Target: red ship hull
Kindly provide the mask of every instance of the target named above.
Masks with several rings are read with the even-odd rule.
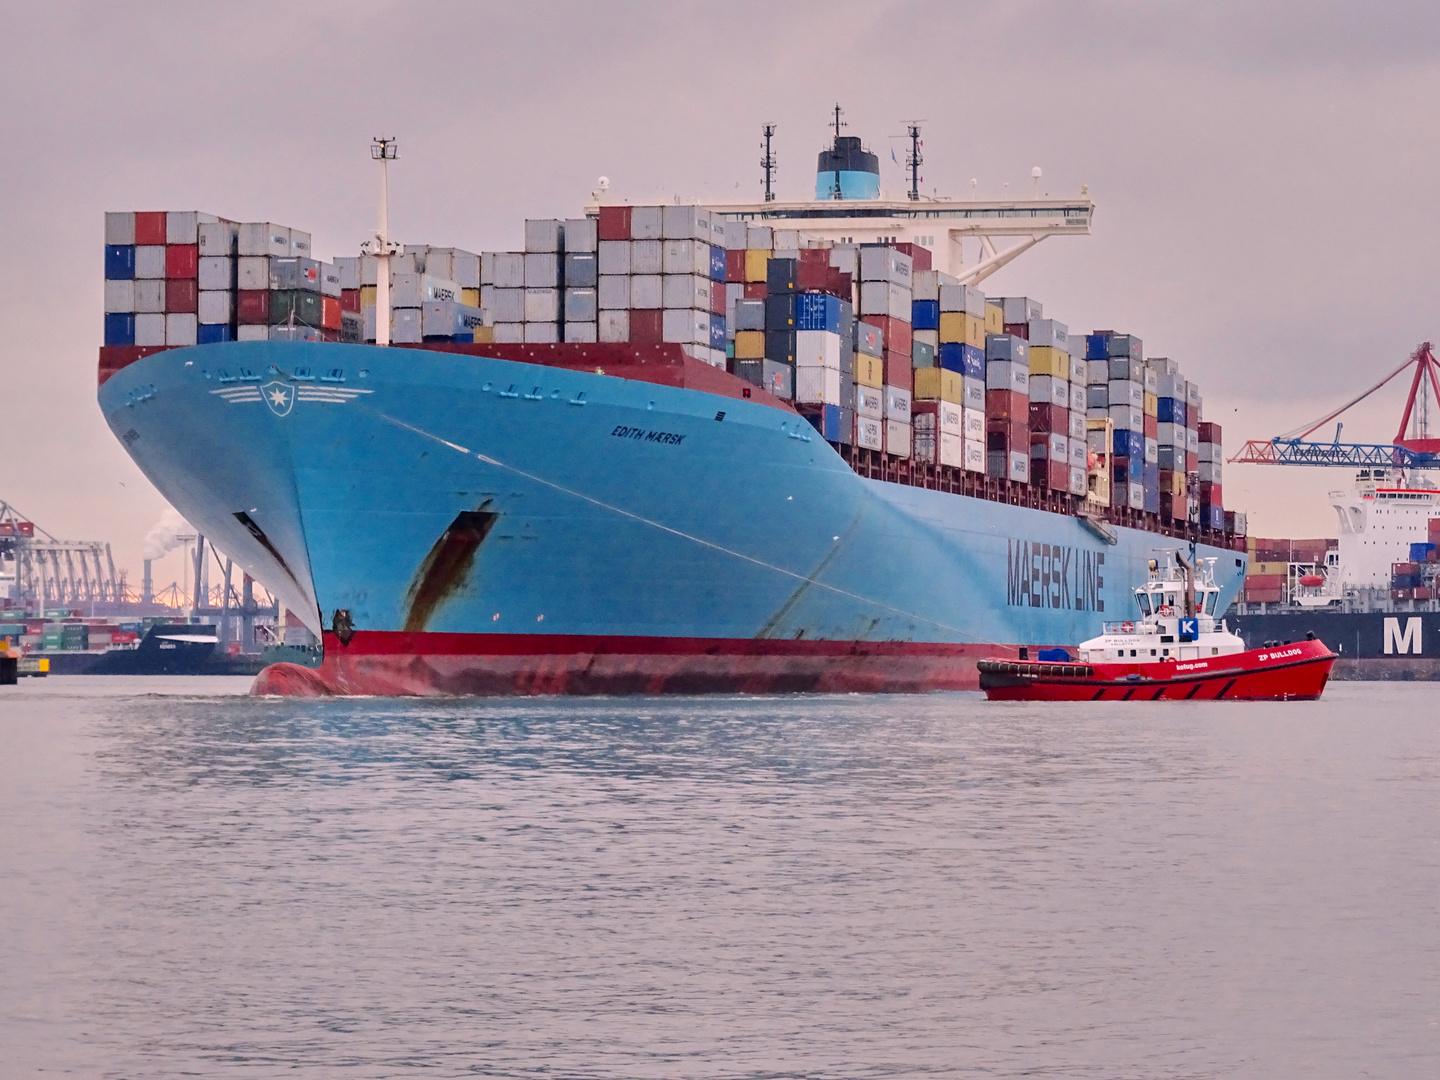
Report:
[[[1175,700],[1312,700],[1321,696],[1337,656],[1320,641],[1312,640],[1197,660],[1185,660],[1151,664],[1042,663],[1031,661],[985,660],[979,663],[980,686],[990,700],[1054,701]]]

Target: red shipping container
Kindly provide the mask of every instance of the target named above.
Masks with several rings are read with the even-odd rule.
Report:
[[[198,245],[168,245],[166,249],[166,278],[171,279],[192,279],[198,277]]]
[[[912,256],[912,269],[916,271],[932,269],[932,252],[928,249],[913,243],[898,243],[893,246],[898,250]]]
[[[866,316],[865,320],[881,329],[886,350],[910,355],[913,345],[913,329],[910,322],[887,316]]]
[[[600,206],[597,227],[597,236],[599,240],[631,240],[631,222],[632,208],[628,206]]]
[[[711,312],[722,316],[726,314],[726,282],[711,282]]]
[[[270,315],[269,290],[237,290],[236,311],[237,323],[248,325],[269,325]]]
[[[630,312],[629,339],[631,343],[660,343],[663,339],[663,311],[659,309],[632,309]]]
[[[1427,523],[1428,542],[1440,544],[1440,518],[1430,518]]]
[[[1412,590],[1407,588],[1399,588],[1397,589],[1391,589],[1390,594],[1392,600],[1400,600],[1402,601],[1410,599]],[[1247,600],[1249,599],[1247,592]]]
[[[726,262],[726,281],[730,283],[743,283],[745,279],[745,269],[746,251],[742,249],[728,249],[725,254]]]
[[[1145,438],[1154,439],[1158,438],[1158,421],[1156,416],[1145,414],[1143,422],[1144,428],[1143,433]]]
[[[1199,472],[1199,458],[1198,453],[1187,452],[1185,459],[1186,466],[1185,471],[1189,474],[1193,475]]]
[[[1422,586],[1414,588],[1414,598],[1419,601],[1429,601],[1432,597],[1432,590],[1428,587]]]
[[[320,341],[327,342],[338,343],[341,339],[341,331],[337,329],[328,329],[322,328],[320,331]]]
[[[361,299],[359,290],[342,290],[341,299],[341,310],[344,312],[357,313],[361,313]]]
[[[988,452],[1019,452],[1029,454],[1029,431],[1023,425],[1011,424],[1005,421],[993,420],[987,422],[986,443]]]
[[[883,375],[885,384],[913,392],[913,367],[911,355],[886,351],[883,361]]]
[[[1419,563],[1410,561],[1396,562],[1392,564],[1392,574],[1396,576],[1412,575],[1419,574],[1420,570]]]
[[[195,313],[198,309],[198,283],[196,279],[172,278],[165,281],[165,309],[167,313]]]
[[[800,250],[797,271],[797,286],[803,291],[822,290],[826,288],[832,268],[829,263],[829,249],[818,248]]]
[[[1160,508],[1159,512],[1162,519],[1180,521],[1185,521],[1187,517],[1187,499],[1183,496],[1172,495],[1162,491],[1160,495]]]
[[[1023,424],[1028,431],[1030,401],[1027,394],[1004,390],[986,390],[986,419],[998,419],[1013,420]]]
[[[155,212],[135,212],[135,245],[157,246],[166,244],[167,231],[166,224],[166,212],[159,211]]]
[[[1004,333],[1028,340],[1028,324],[1023,323],[1017,324],[1004,324]]]
[[[1199,501],[1204,504],[1215,505],[1223,505],[1223,497],[1222,484],[1205,481],[1199,481]]]
[[[764,282],[750,282],[745,284],[744,289],[744,299],[758,299],[763,300],[767,298],[767,284]]]
[[[339,298],[327,296],[322,296],[321,301],[322,305],[321,326],[325,329],[339,331],[341,324],[341,302]]]
[[[853,282],[852,275],[830,266],[826,280],[825,291],[847,302],[853,302]]]
[[[1200,421],[1197,430],[1199,441],[1203,443],[1222,443],[1221,426],[1216,423]]]
[[[1045,460],[1043,469],[1040,460],[1032,457],[1030,465],[1030,470],[1032,483],[1039,483],[1053,491],[1068,491],[1070,467],[1068,462]]]
[[[1031,401],[1029,405],[1029,427],[1032,432],[1069,434],[1069,410],[1057,404],[1046,402]]]
[[[99,351],[98,376],[98,385],[103,385],[112,375],[145,356],[165,350],[166,346],[102,346]],[[22,531],[22,535],[31,535],[27,533]],[[27,527],[30,523],[21,523]]]

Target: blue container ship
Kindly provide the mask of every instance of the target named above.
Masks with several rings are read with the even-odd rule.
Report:
[[[1142,392],[1137,338],[1121,361],[1069,359],[1065,329],[1028,300],[987,304],[973,284],[1043,237],[1089,228],[1089,201],[1038,199],[987,206],[881,195],[876,157],[841,135],[818,162],[816,202],[719,208],[598,206],[576,221],[526,222],[526,252],[475,256],[452,249],[398,249],[384,230],[348,268],[309,260],[310,234],[265,223],[242,225],[190,211],[106,215],[106,345],[101,349],[99,403],[116,438],[174,507],[324,640],[318,668],[276,663],[257,676],[257,694],[582,694],[894,692],[977,689],[979,659],[1086,640],[1101,620],[1138,618],[1132,591],[1154,559],[1182,547],[1213,562],[1222,606],[1241,589],[1245,541],[1191,514],[1172,471],[1161,511],[1153,463],[1156,410]],[[1026,239],[966,270],[953,264],[974,229]],[[1114,365],[1146,410],[1122,408],[1135,431],[1112,431],[1106,387]],[[1085,484],[1086,405],[1101,417],[1101,487]],[[1186,425],[1174,411],[1159,433],[1183,460]],[[952,275],[930,269],[928,245],[950,252]],[[1188,384],[1169,368],[1178,399]]]

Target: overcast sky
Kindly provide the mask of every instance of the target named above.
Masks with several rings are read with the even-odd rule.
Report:
[[[1027,192],[1035,164],[1054,196],[1088,187],[1098,207],[1091,237],[1050,239],[984,283],[990,294],[1031,295],[1075,331],[1106,327],[1140,334],[1150,354],[1179,358],[1231,447],[1319,416],[1379,378],[1440,327],[1436,304],[1440,18],[1432,4],[894,3],[445,3],[311,0],[305,3],[47,3],[4,5],[0,169],[0,494],[58,537],[107,540],[138,583],[141,541],[165,506],[106,429],[95,402],[95,361],[101,334],[103,211],[111,209],[199,209],[240,220],[270,220],[310,230],[321,257],[353,254],[376,215],[371,136],[398,135],[403,159],[392,173],[392,229],[401,241],[493,250],[519,246],[524,217],[577,216],[601,174],[629,201],[757,197],[760,124],[777,122],[781,197],[809,197],[829,109],[839,100],[851,127],[878,151],[899,188],[887,147],[909,119],[924,120],[925,186],[946,194]],[[1230,466],[1224,492],[1260,535],[1334,535],[1325,492],[1350,481],[1343,471]],[[1390,439],[1400,412],[1400,393],[1346,424],[1345,437]]]

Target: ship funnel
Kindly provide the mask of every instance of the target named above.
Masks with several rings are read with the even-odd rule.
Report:
[[[816,187],[816,200],[843,199],[876,199],[880,193],[878,156],[863,148],[860,138],[841,135],[843,124],[841,107],[837,104],[834,111],[834,138],[832,148],[822,151],[818,157]]]

